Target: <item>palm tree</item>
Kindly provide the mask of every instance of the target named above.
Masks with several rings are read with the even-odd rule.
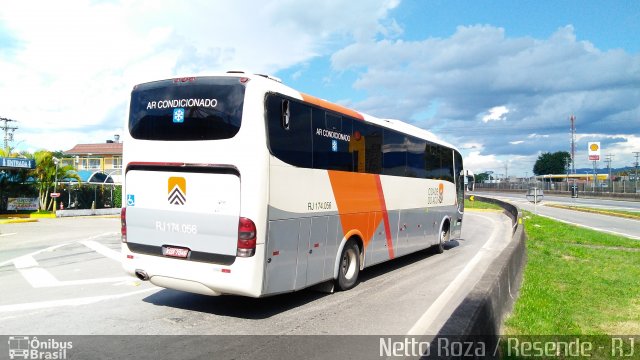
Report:
[[[80,178],[71,165],[56,165],[52,152],[44,150],[34,152],[34,156],[36,163],[36,168],[31,172],[35,180],[39,195],[40,209],[43,210],[51,210],[53,203],[49,195],[49,193],[53,190],[55,179],[61,181],[64,179],[74,179],[80,182]]]

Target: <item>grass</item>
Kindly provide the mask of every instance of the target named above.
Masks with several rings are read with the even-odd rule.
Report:
[[[465,209],[477,209],[498,210],[503,210],[503,208],[497,205],[490,203],[478,201],[470,201],[469,199],[465,199],[465,204],[464,202]]]
[[[640,334],[640,241],[581,228],[526,213],[525,229],[528,236],[527,245],[528,261],[524,271],[524,279],[519,298],[510,317],[506,320],[504,334],[509,335],[591,335]]]
[[[628,211],[609,209],[602,209],[586,207],[576,206],[570,206],[555,204],[548,204],[545,206],[578,211],[592,213],[614,216],[632,219],[640,220],[640,212]]]

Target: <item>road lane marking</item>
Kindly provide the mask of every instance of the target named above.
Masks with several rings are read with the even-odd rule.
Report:
[[[64,246],[70,245],[72,243],[65,243],[52,246],[24,255],[1,262],[0,263],[0,267],[13,263],[19,258],[25,256],[34,256],[44,252],[48,252]],[[108,232],[88,237],[83,241],[90,241],[90,240],[102,237],[109,235],[117,235],[117,232]],[[79,242],[83,240],[79,240],[74,242]]]
[[[1,266],[12,263],[25,280],[34,288],[44,288],[95,284],[106,283],[119,283],[125,281],[130,281],[132,277],[126,276],[62,281],[58,280],[53,274],[39,265],[34,256],[44,252],[48,252],[73,243],[65,243],[49,247],[0,263]],[[104,256],[120,262],[120,253],[92,240],[106,235],[110,235],[113,233],[104,233],[98,235],[92,236],[84,240],[76,241]]]
[[[33,288],[43,288],[56,287],[69,286],[84,285],[106,283],[115,283],[132,280],[132,277],[128,276],[113,277],[75,280],[62,281],[58,280],[55,276],[45,269],[40,267],[31,267],[33,268],[22,269],[18,269],[19,272]]]
[[[22,269],[18,269],[19,272],[30,285],[34,288],[53,287],[58,286],[59,281],[48,271],[40,267],[34,267],[32,268]]]
[[[72,306],[77,306],[93,304],[101,301],[112,300],[121,298],[140,294],[159,289],[155,287],[121,294],[99,296],[79,298],[58,300],[37,302],[19,304],[5,305],[0,306],[0,313],[14,312],[23,311],[43,309],[48,309],[57,307]]]
[[[30,255],[26,255],[16,259],[13,261],[14,265],[17,269],[22,269],[39,266],[36,260]]]
[[[60,244],[42,249],[34,252],[11,259],[0,263],[0,267],[13,263],[18,259],[25,256],[30,256],[32,257],[41,253],[49,251],[52,251],[56,249],[70,244],[68,243],[62,243],[64,244]]]
[[[581,224],[568,221],[541,214],[536,214],[536,215],[547,218],[553,220],[576,226],[593,230],[597,231],[611,234],[626,237],[635,240],[640,240],[640,237],[620,232],[599,228]]]
[[[597,231],[611,234],[626,237],[635,240],[640,240],[640,236],[631,235],[626,233],[595,227],[582,224],[561,219],[547,215],[539,214],[541,213],[534,212],[534,214],[543,217],[571,225],[593,230]],[[505,198],[494,196],[494,198],[509,202],[513,202],[513,199],[509,198]],[[575,211],[573,210],[565,210],[568,211]],[[606,216],[605,214],[601,216]]]
[[[15,235],[18,233],[6,233],[4,234],[0,234],[0,237]]]
[[[109,248],[95,241],[91,240],[78,241],[80,243],[102,255],[108,258],[110,258],[118,262],[121,262],[121,255],[120,251],[116,251]]]
[[[495,220],[489,217],[473,214],[479,217],[489,220],[492,224],[493,230],[489,239],[482,247],[478,253],[472,258],[458,275],[423,314],[407,333],[408,336],[421,336],[426,334],[427,330],[433,325],[439,314],[441,314],[445,308],[449,308],[452,312],[459,304],[452,304],[452,300],[463,284],[475,269],[476,265],[480,262],[482,258],[486,256],[494,250],[493,244],[498,238],[498,227]]]

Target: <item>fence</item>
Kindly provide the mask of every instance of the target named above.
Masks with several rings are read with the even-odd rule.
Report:
[[[583,192],[608,194],[640,194],[640,182],[622,180],[610,182],[605,180],[596,182],[575,182],[570,181],[556,182],[541,181],[521,182],[480,183],[475,184],[475,190],[485,189],[490,190],[525,190],[534,187],[549,191],[570,192],[573,185],[577,186],[578,192]]]

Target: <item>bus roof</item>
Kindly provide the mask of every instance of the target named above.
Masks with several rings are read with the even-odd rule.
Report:
[[[431,132],[400,120],[378,118],[374,116],[354,110],[308,94],[302,93],[292,88],[285,84],[279,79],[268,75],[260,74],[252,74],[245,71],[227,71],[229,72],[192,77],[180,77],[164,80],[170,80],[174,82],[188,82],[196,80],[197,78],[220,77],[235,77],[246,78],[252,80],[256,80],[264,84],[268,91],[280,92],[288,96],[296,95],[295,97],[307,103],[338,113],[354,118],[417,137],[427,141],[459,151],[455,146],[439,138]],[[162,80],[145,83],[148,84],[158,82]]]

